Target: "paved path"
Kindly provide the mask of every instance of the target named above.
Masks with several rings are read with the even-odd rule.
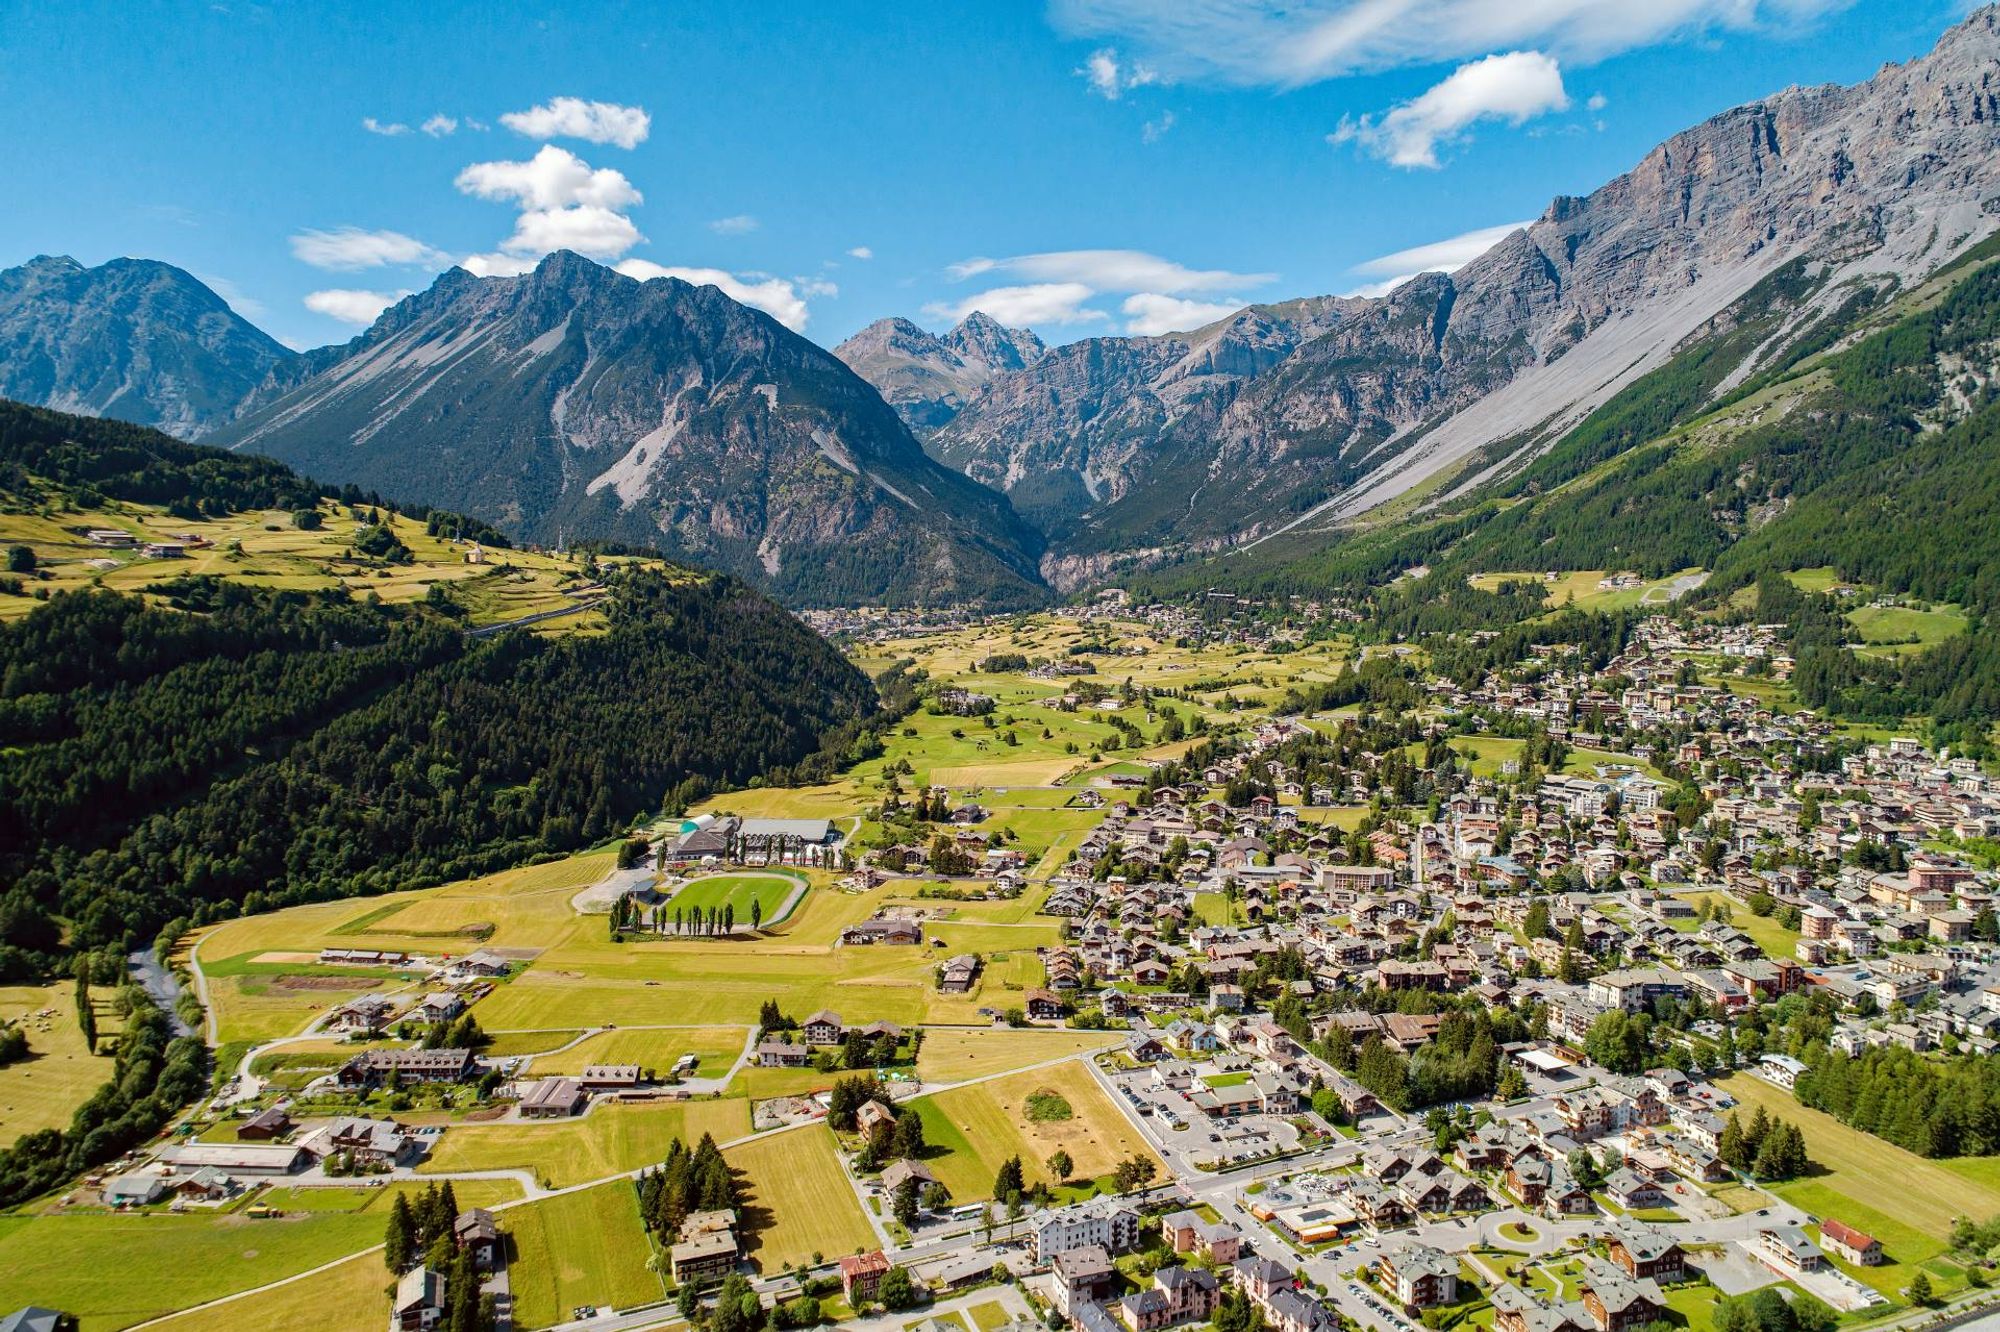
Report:
[[[470,638],[486,637],[514,628],[524,627],[589,610],[602,604],[607,598],[600,597],[547,611],[537,613],[500,623],[467,630],[465,635]]]

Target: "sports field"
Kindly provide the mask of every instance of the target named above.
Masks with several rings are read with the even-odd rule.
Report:
[[[738,873],[713,875],[692,880],[674,894],[667,906],[669,916],[676,908],[686,912],[731,909],[738,929],[749,929],[754,905],[761,908],[760,920],[774,920],[787,899],[805,880],[773,873]]]
[[[421,1169],[426,1173],[504,1169],[529,1169],[546,1187],[560,1188],[659,1163],[676,1136],[692,1145],[706,1132],[722,1143],[750,1132],[749,1105],[743,1098],[645,1105],[598,1104],[580,1118],[534,1124],[458,1125],[446,1131]]]
[[[1136,1155],[1158,1159],[1080,1062],[1069,1062],[924,1097],[913,1103],[923,1116],[927,1141],[944,1153],[925,1159],[959,1204],[991,1197],[994,1179],[1003,1161],[1019,1154],[1027,1181],[1046,1180],[1053,1185],[1041,1163],[1060,1146],[1072,1157],[1075,1178],[1093,1178],[1110,1172],[1120,1160]],[[1046,1089],[1069,1101],[1073,1118],[1031,1123],[1024,1108],[1028,1096]]]
[[[748,1187],[744,1218],[751,1232],[747,1245],[748,1255],[767,1276],[790,1265],[809,1263],[817,1255],[827,1260],[875,1247],[879,1242],[839,1161],[832,1132],[822,1124],[774,1133],[727,1150],[724,1157]]]
[[[616,1181],[596,1188],[537,1201],[499,1214],[500,1224],[512,1237],[513,1260],[509,1270],[517,1328],[538,1328],[569,1321],[573,1307],[589,1304],[623,1309],[660,1300],[665,1294],[660,1278],[646,1268],[652,1245],[640,1220],[635,1189],[628,1181]]]
[[[0,1148],[30,1132],[68,1125],[75,1110],[110,1078],[114,1062],[109,1053],[89,1055],[77,1020],[74,985],[61,984],[47,987],[19,986],[0,987],[0,1021],[17,1022],[27,1033],[30,1056],[0,1068]],[[112,991],[107,988],[92,992],[101,1052],[113,1048],[120,1023],[108,1004]]]

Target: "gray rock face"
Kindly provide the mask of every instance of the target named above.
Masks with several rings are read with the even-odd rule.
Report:
[[[474,513],[540,543],[594,536],[626,540],[741,573],[797,603],[983,600],[1016,604],[1039,597],[1034,570],[1040,543],[1001,497],[930,459],[879,395],[827,352],[716,290],[666,278],[641,283],[564,252],[522,277],[477,279],[456,268],[390,310],[364,335],[330,353],[303,383],[270,385],[261,406],[214,441],[275,456],[316,476]]]
[[[1047,352],[1045,346],[1031,330],[1006,328],[982,312],[974,312],[943,336],[933,334],[903,318],[890,318],[873,322],[834,348],[834,354],[874,387],[921,438],[947,423],[996,376],[1033,365]]]
[[[1450,275],[1426,275],[1375,301],[1296,302],[1246,329],[1257,308],[1186,338],[1093,340],[1057,349],[1035,365],[997,378],[929,442],[935,455],[1007,492],[1056,539],[1047,568],[1079,567],[1100,575],[1121,551],[1140,558],[1255,540],[1305,524],[1332,526],[1441,475],[1467,485],[1519,466],[1618,390],[1706,332],[1758,281],[1803,256],[1818,290],[1763,352],[1837,303],[1853,283],[1917,280],[1993,231],[2000,203],[2000,13],[1987,8],[1950,30],[1931,53],[1854,87],[1796,88],[1722,114],[1665,141],[1630,171],[1584,198],[1556,198],[1540,219]]]
[[[213,291],[183,270],[153,260],[115,259],[91,269],[68,257],[41,256],[21,266],[0,272],[0,397],[79,414],[108,417],[151,426],[192,440],[230,419],[248,392],[277,366],[294,358],[294,354],[233,312]]]

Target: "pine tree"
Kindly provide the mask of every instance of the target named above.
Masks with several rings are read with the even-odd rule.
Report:
[[[385,1265],[393,1273],[399,1273],[408,1267],[415,1245],[416,1223],[406,1196],[399,1191],[393,1199],[385,1233],[384,1248]]]

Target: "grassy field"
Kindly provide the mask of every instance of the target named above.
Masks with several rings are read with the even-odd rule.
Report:
[[[726,1150],[725,1158],[748,1186],[744,1217],[752,1232],[747,1245],[748,1255],[765,1275],[814,1260],[815,1255],[830,1259],[874,1247],[878,1241],[838,1157],[832,1133],[821,1124],[777,1133]]]
[[[423,598],[433,584],[445,584],[476,624],[498,623],[577,602],[569,593],[584,586],[579,557],[501,550],[486,551],[482,564],[468,563],[469,546],[430,537],[422,521],[387,514],[393,530],[415,557],[407,566],[354,557],[350,548],[361,526],[343,504],[322,502],[322,528],[308,532],[294,526],[290,512],[254,511],[207,519],[176,518],[157,506],[113,501],[98,509],[0,515],[0,545],[26,544],[35,550],[44,577],[34,587],[56,592],[96,585],[133,593],[181,575],[216,574],[247,585],[294,589],[347,588],[358,596],[373,593],[390,603]],[[67,529],[75,527],[118,528],[144,541],[172,541],[187,532],[209,542],[181,559],[148,559],[137,551],[97,547]],[[40,602],[28,597],[0,597],[0,619],[24,615]],[[593,611],[551,622],[568,632],[602,622]]]
[[[1718,891],[1699,891],[1674,895],[1680,899],[1698,907],[1705,898],[1713,905],[1726,902],[1731,909],[1730,924],[1744,932],[1770,957],[1794,958],[1801,933],[1786,928],[1773,917],[1760,917],[1753,914],[1739,902],[1729,899]],[[1698,928],[1698,922],[1674,921],[1676,928]]]
[[[377,1254],[366,1254],[283,1286],[208,1309],[179,1314],[160,1324],[162,1332],[241,1332],[248,1328],[312,1328],[316,1332],[381,1332],[390,1309],[391,1279]]]
[[[1863,651],[1880,655],[1903,655],[1920,653],[1964,631],[1969,621],[1956,607],[1942,606],[1932,609],[1892,606],[1863,606],[1848,612],[1845,618],[1860,632],[1864,645]]]
[[[84,1214],[0,1217],[0,1305],[10,1309],[34,1302],[78,1314],[85,1332],[108,1331],[297,1273],[381,1242],[384,1215],[372,1210],[314,1212],[298,1219],[261,1220],[238,1216]]]
[[[1029,1028],[1018,1030],[990,1029],[970,1030],[928,1029],[917,1063],[917,1071],[925,1082],[955,1082],[1020,1068],[1082,1051],[1104,1048],[1118,1044],[1121,1038],[1115,1033],[1054,1030]]]
[[[635,1188],[628,1182],[616,1181],[596,1188],[542,1200],[506,1211],[499,1220],[512,1239],[509,1275],[515,1302],[515,1325],[524,1328],[539,1328],[570,1320],[572,1308],[584,1304],[624,1308],[660,1300],[665,1293],[660,1279],[646,1265],[653,1249],[639,1217]]]
[[[86,1049],[77,1018],[74,985],[62,984],[46,987],[18,986],[0,987],[0,1022],[19,1023],[28,1035],[30,1057],[0,1068],[0,1147],[5,1147],[29,1132],[67,1126],[76,1108],[110,1078],[114,1062],[108,1054],[91,1055]],[[101,1050],[109,1050],[120,1024],[109,1006],[110,989],[98,989],[92,994]]]
[[[537,1057],[530,1068],[534,1075],[574,1075],[590,1064],[636,1064],[665,1075],[683,1054],[694,1054],[700,1060],[693,1076],[714,1077],[726,1072],[742,1050],[746,1033],[741,1027],[719,1027],[669,1030],[619,1030],[599,1033],[560,1053]]]
[[[1042,1162],[1059,1147],[1071,1154],[1076,1178],[1093,1178],[1110,1172],[1119,1160],[1138,1154],[1158,1160],[1080,1062],[1048,1067],[924,1097],[913,1103],[923,1116],[927,1141],[944,1152],[926,1161],[960,1204],[991,1197],[994,1177],[1008,1156],[1020,1155],[1027,1181],[1050,1180]],[[1028,1120],[1024,1104],[1030,1095],[1046,1088],[1067,1100],[1075,1113],[1072,1119],[1038,1123]]]
[[[752,918],[753,903],[761,905],[761,920],[772,920],[785,901],[803,880],[778,875],[745,873],[713,875],[692,880],[675,894],[668,908],[670,912],[676,908],[686,911],[733,908],[735,921],[740,928],[747,928]]]
[[[581,1118],[536,1124],[459,1125],[446,1131],[422,1169],[427,1172],[530,1169],[546,1187],[565,1187],[659,1163],[676,1136],[693,1145],[706,1131],[722,1143],[750,1132],[748,1103],[740,1098],[647,1105],[602,1104]]]
[[[1825,1114],[1798,1105],[1790,1094],[1749,1075],[1736,1073],[1718,1084],[1744,1105],[1746,1115],[1760,1105],[1798,1125],[1804,1133],[1810,1160],[1825,1173],[1774,1186],[1772,1190],[1819,1216],[1844,1220],[1878,1236],[1893,1256],[1908,1263],[1930,1257],[1916,1241],[1921,1237],[1941,1248],[1953,1218],[1962,1214],[1982,1219],[2000,1215],[2000,1181],[1989,1162],[1948,1163],[1923,1159],[1873,1136],[1851,1129]]]

